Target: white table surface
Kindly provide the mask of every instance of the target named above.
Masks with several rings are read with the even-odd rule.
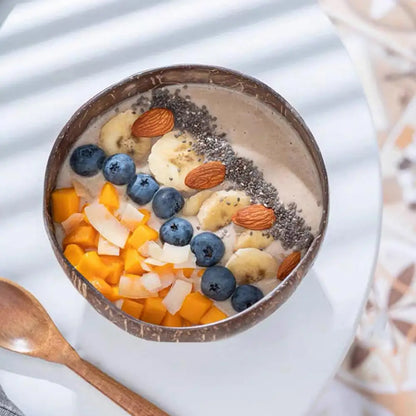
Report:
[[[296,416],[305,414],[325,384],[335,371],[351,342],[369,286],[377,247],[380,215],[380,192],[377,149],[364,96],[349,59],[329,22],[312,0],[240,0],[180,1],[55,0],[19,3],[6,19],[11,3],[0,9],[0,22],[5,19],[0,34],[0,273],[18,282],[34,293],[46,308],[62,332],[82,356],[174,415],[281,415]],[[184,62],[205,63],[234,68],[261,79],[283,95],[300,111],[316,137],[328,167],[331,195],[331,209],[327,236],[314,268],[289,301],[271,317],[247,332],[223,341],[207,344],[158,344],[135,338],[116,327],[95,312],[72,286],[55,260],[44,230],[41,212],[43,173],[50,148],[61,127],[81,103],[108,85],[142,69]],[[60,366],[1,350],[0,355],[0,382],[10,397],[29,415],[124,415],[123,411],[68,370]]]

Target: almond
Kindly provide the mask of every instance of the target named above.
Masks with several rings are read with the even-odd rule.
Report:
[[[132,134],[136,137],[154,137],[163,135],[167,133],[173,129],[174,125],[174,118],[173,114],[170,110],[163,108],[153,108],[144,113],[136,119],[132,126]]]
[[[281,281],[285,279],[298,264],[300,262],[301,258],[301,253],[299,252],[293,252],[285,258],[284,259],[278,268],[277,277]]]
[[[224,180],[226,172],[226,167],[221,162],[217,161],[212,161],[199,166],[190,171],[185,178],[185,185],[193,189],[197,189],[199,190],[212,188],[222,183]]]
[[[232,217],[232,221],[237,225],[253,230],[263,230],[272,227],[276,219],[274,211],[270,208],[266,208],[266,207],[260,204],[255,204],[244,208],[239,211]]]

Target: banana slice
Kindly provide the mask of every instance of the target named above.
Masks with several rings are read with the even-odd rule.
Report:
[[[109,120],[101,129],[99,141],[99,146],[109,155],[117,153],[125,153],[131,156],[138,163],[143,162],[147,157],[152,146],[152,140],[149,138],[137,138],[131,135],[131,126],[138,117],[131,109],[118,114]]]
[[[197,217],[201,225],[202,229],[206,230],[215,231],[224,226],[230,223],[233,215],[242,208],[250,204],[250,199],[244,192],[231,190],[232,191],[219,191],[215,192],[207,199],[203,202],[198,213]]]
[[[186,200],[183,208],[181,213],[185,216],[193,216],[197,215],[202,204],[206,199],[212,195],[213,191],[208,190],[204,190],[199,192],[187,199]]]
[[[263,249],[267,247],[272,243],[273,239],[272,237],[265,234],[264,231],[255,231],[247,230],[240,234],[237,239],[235,244],[234,249],[237,250],[241,248],[254,248]]]
[[[255,248],[243,248],[238,250],[233,254],[225,265],[233,274],[238,284],[243,284],[256,282],[268,278],[276,278],[278,268],[278,264],[275,258],[268,253]]]
[[[164,185],[173,187],[180,191],[191,191],[184,183],[185,178],[190,171],[203,163],[204,157],[195,153],[192,149],[193,139],[186,133],[176,137],[178,132],[173,131],[163,135],[153,146],[148,161],[150,170],[158,182]]]

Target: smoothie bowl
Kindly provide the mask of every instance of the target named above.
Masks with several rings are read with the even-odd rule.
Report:
[[[234,334],[255,324],[271,314],[291,295],[314,261],[325,232],[328,212],[328,182],[322,157],[312,135],[301,118],[283,98],[259,81],[227,69],[205,66],[185,65],[152,70],[131,77],[103,91],[82,106],[65,126],[53,146],[46,170],[44,197],[44,215],[47,232],[57,259],[74,285],[96,310],[121,328],[136,336],[155,341],[211,341]]]

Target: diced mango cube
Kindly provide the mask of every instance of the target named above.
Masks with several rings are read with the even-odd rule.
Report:
[[[197,275],[198,277],[202,277],[203,273],[204,275],[205,269],[200,269],[199,271],[198,269]]]
[[[90,283],[102,294],[107,298],[111,301],[113,296],[113,291],[111,286],[102,279],[100,278],[94,278],[90,280]]]
[[[190,278],[194,270],[193,268],[183,268],[182,271],[184,276],[188,278]]]
[[[103,187],[100,194],[99,199],[99,203],[100,203],[106,206],[109,211],[113,212],[119,208],[119,196],[117,190],[111,183],[107,182],[106,182]]]
[[[137,249],[143,245],[146,241],[152,240],[156,240],[158,237],[158,232],[150,227],[144,224],[140,224],[132,234],[128,240],[128,244],[133,247]]]
[[[133,248],[129,248],[126,252],[124,260],[124,268],[126,273],[136,274],[140,275],[140,274],[144,273],[144,271],[140,263],[146,259],[140,255],[137,250]]]
[[[147,223],[151,216],[151,212],[148,210],[144,208],[140,208],[139,210],[144,216],[142,220],[141,221],[142,224],[147,224]]]
[[[139,302],[127,299],[126,298],[123,302],[121,309],[128,314],[138,319],[140,319],[142,312],[144,308],[143,304],[139,303]]]
[[[119,300],[125,298],[119,294],[119,288],[116,284],[115,286],[111,286],[112,291],[111,296],[111,298],[109,295],[108,299],[113,302]]]
[[[107,265],[102,261],[96,251],[89,251],[84,254],[78,264],[76,268],[87,280],[91,280],[97,278],[106,279],[109,273],[109,269]]]
[[[106,276],[106,280],[109,284],[114,285],[118,284],[124,269],[124,267],[123,263],[119,261],[116,261],[111,264],[107,264],[107,265],[109,272],[107,278]]]
[[[167,274],[174,273],[173,264],[171,263],[167,263],[161,266],[153,266],[152,270],[160,276]]]
[[[105,263],[105,264],[110,265],[114,263],[119,263],[124,264],[124,262],[120,256],[104,255],[100,255],[101,260]]]
[[[163,289],[158,292],[159,297],[163,299],[163,298],[167,297],[166,296],[169,292],[171,287],[169,286]]]
[[[168,312],[167,312],[161,324],[162,326],[175,327],[181,327],[182,325],[182,319],[178,312],[177,314],[173,315]]]
[[[224,319],[228,316],[226,314],[216,307],[212,306],[200,320],[200,324],[207,324],[219,321]]]
[[[189,327],[195,325],[190,322],[184,319],[182,321],[182,327]]]
[[[51,196],[52,208],[52,214],[54,222],[60,223],[67,219],[71,214],[79,212],[79,198],[75,192],[74,188],[61,188],[53,191]]]
[[[166,313],[166,308],[162,302],[161,298],[156,297],[154,298],[146,298],[144,304],[144,308],[141,316],[141,320],[150,323],[158,325],[161,323]]]
[[[84,253],[84,250],[79,246],[75,244],[70,244],[66,246],[64,253],[64,255],[67,259],[73,266],[77,266],[77,265],[80,261]]]
[[[185,299],[179,312],[181,317],[189,321],[193,324],[198,324],[203,316],[208,310],[212,305],[212,301],[203,295],[199,292],[195,292],[187,295]]]
[[[63,245],[64,247],[69,244],[76,244],[84,249],[97,247],[98,234],[92,226],[85,224],[81,224],[63,239]]]

